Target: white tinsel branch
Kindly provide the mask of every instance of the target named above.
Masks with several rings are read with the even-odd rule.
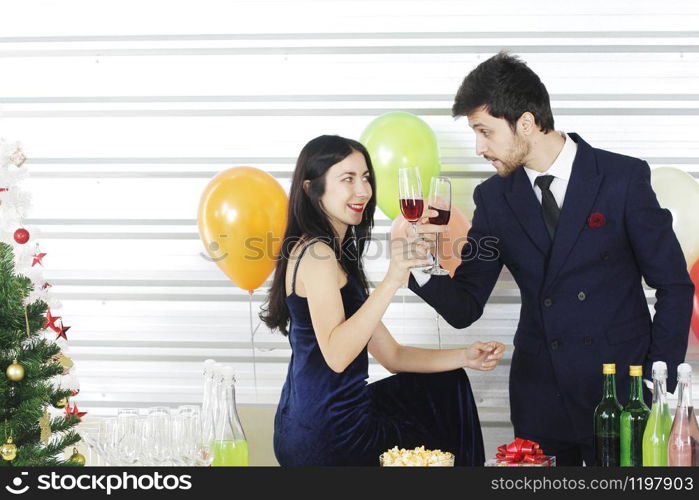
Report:
[[[3,220],[12,219],[21,221],[31,206],[31,196],[29,192],[23,190],[16,186],[5,184],[0,179],[0,189],[7,189],[0,191],[0,216]]]

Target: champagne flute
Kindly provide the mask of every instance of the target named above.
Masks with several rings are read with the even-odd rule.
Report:
[[[143,430],[144,434],[144,447],[150,465],[161,466],[172,465],[172,442],[170,409],[166,407],[152,407],[147,409],[147,415],[145,421]]]
[[[172,430],[175,452],[175,461],[180,465],[190,466],[195,464],[200,452],[199,443],[201,436],[201,420],[199,407],[194,405],[182,405],[178,407],[176,415],[172,417]]]
[[[430,187],[430,191],[428,199],[428,210],[434,210],[438,212],[437,216],[429,218],[430,224],[439,225],[444,225],[448,224],[450,218],[451,204],[451,183],[448,178],[435,176],[431,178]],[[439,262],[439,251],[440,233],[437,233],[434,263],[432,267],[424,271],[426,274],[439,276],[448,275],[448,271],[440,267]]]
[[[422,194],[422,184],[419,169],[416,167],[406,167],[398,169],[399,191],[399,197],[401,212],[403,216],[411,225],[413,230],[413,234],[417,234],[416,224],[422,216],[424,208],[424,204]],[[416,266],[415,269],[425,270],[430,268],[420,266]]]
[[[121,466],[119,454],[120,438],[118,433],[117,418],[111,417],[102,420],[99,425],[99,438],[102,443],[101,447],[104,452],[104,460],[108,466]]]
[[[101,422],[98,420],[92,420],[84,419],[78,426],[78,433],[84,442],[89,446],[90,450],[96,452],[99,458],[102,462],[107,463],[107,455],[104,449],[104,441],[101,439],[100,434]],[[90,455],[88,458],[88,464],[97,465]]]
[[[408,167],[398,169],[399,195],[400,206],[402,214],[407,221],[411,223],[414,232],[416,232],[416,224],[422,215],[424,206],[423,203],[421,179],[419,171],[417,167]]]
[[[140,452],[141,440],[137,433],[137,422],[139,418],[139,410],[136,408],[119,408],[117,415],[117,427],[118,437],[120,445],[119,450],[120,463],[126,466],[130,466],[135,465],[138,460]]]

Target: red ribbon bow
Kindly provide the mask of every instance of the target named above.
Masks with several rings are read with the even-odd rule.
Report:
[[[511,464],[515,464],[523,462],[527,463],[538,464],[545,463],[548,459],[540,448],[540,445],[536,442],[519,438],[515,438],[515,440],[508,444],[499,446],[496,458],[499,461],[505,461]]]

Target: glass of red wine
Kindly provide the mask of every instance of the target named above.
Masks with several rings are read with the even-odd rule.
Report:
[[[412,224],[413,230],[416,233],[416,224],[422,215],[424,206],[423,201],[421,180],[419,171],[417,167],[410,167],[406,168],[399,168],[398,172],[399,196],[401,212],[404,218]]]
[[[451,204],[451,183],[449,178],[436,176],[431,178],[429,195],[428,200],[428,210],[433,210],[437,212],[437,215],[429,218],[429,223],[436,225],[444,225],[448,224],[450,218]],[[450,274],[448,271],[440,267],[439,263],[440,233],[437,234],[434,265],[430,268],[423,271],[428,274],[441,276]]]

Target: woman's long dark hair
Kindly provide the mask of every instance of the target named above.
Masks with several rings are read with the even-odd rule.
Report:
[[[365,275],[362,262],[365,247],[370,239],[376,205],[376,189],[374,171],[368,151],[360,142],[334,135],[323,135],[312,140],[304,146],[297,161],[290,189],[289,206],[286,229],[272,284],[259,318],[270,328],[279,330],[283,335],[288,335],[289,312],[285,301],[286,295],[285,277],[292,249],[302,239],[307,241],[314,238],[319,238],[331,247],[345,272],[357,279],[368,295],[368,282]],[[327,170],[356,151],[364,156],[369,172],[369,180],[372,190],[372,195],[365,208],[360,224],[348,228],[343,241],[340,241],[319,200],[325,191]],[[311,181],[308,189],[304,190],[305,180]]]

